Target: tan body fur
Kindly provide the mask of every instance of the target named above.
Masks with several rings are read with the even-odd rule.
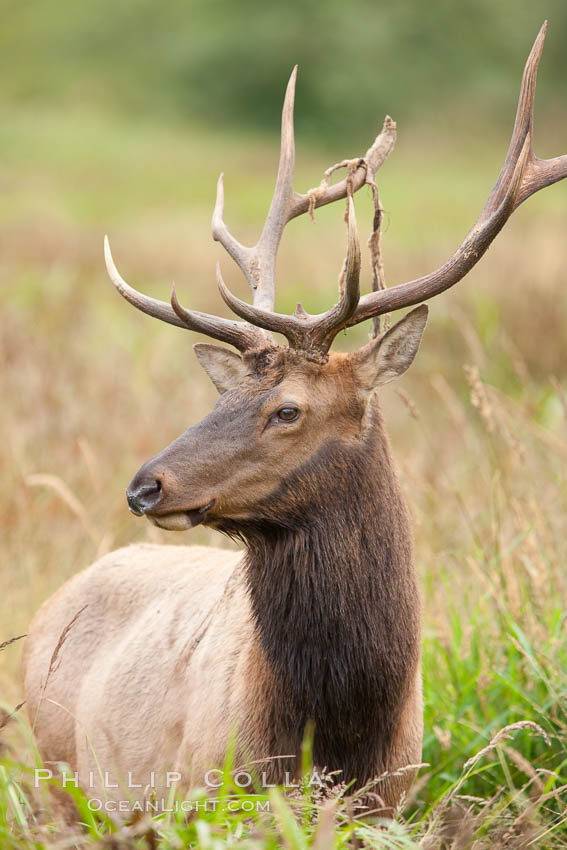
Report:
[[[146,787],[154,770],[158,796],[167,795],[166,772],[175,770],[183,774],[178,789],[205,785],[206,770],[223,764],[232,724],[240,731],[237,753],[241,764],[268,756],[261,729],[253,725],[271,680],[254,637],[253,623],[242,576],[242,554],[219,549],[141,544],[111,553],[72,579],[37,613],[26,647],[24,673],[30,718],[37,718],[36,737],[46,762],[67,761],[90,796],[138,800],[150,797]],[[418,763],[421,756],[422,713],[420,673],[417,669],[413,694],[409,697],[392,768]],[[84,605],[88,606],[74,624],[60,650],[60,662],[44,687],[51,657],[63,628]],[[412,772],[383,784],[380,792],[391,806],[413,779]],[[105,771],[109,772],[110,785],[121,784],[122,788],[103,788]],[[143,788],[127,788],[135,782]],[[258,772],[271,767],[268,761]]]

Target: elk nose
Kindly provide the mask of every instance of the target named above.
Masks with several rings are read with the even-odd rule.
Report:
[[[128,487],[126,491],[127,500],[130,511],[137,516],[141,516],[149,510],[157,505],[162,498],[162,486],[159,480],[155,479],[150,482],[137,486],[132,486],[132,482]]]

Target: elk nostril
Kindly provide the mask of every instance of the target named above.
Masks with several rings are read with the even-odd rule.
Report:
[[[155,507],[162,497],[162,485],[160,480],[156,479],[148,483],[143,485],[133,490],[127,487],[126,494],[127,500],[130,511],[136,515],[141,516],[153,507]]]
[[[139,516],[143,516],[143,509],[139,506],[135,495],[131,494],[127,489],[126,495],[128,506],[130,510],[134,515]]]

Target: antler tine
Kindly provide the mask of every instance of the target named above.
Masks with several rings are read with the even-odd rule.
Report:
[[[295,160],[294,115],[295,89],[298,69],[296,64],[288,82],[282,111],[280,156],[274,193],[266,221],[257,245],[257,251],[261,273],[254,299],[254,304],[265,309],[273,309],[275,301],[275,269],[277,252],[285,226],[289,220],[289,207],[294,194],[293,183]]]
[[[220,173],[217,183],[217,192],[215,205],[212,220],[212,233],[214,241],[219,241],[248,277],[248,269],[252,250],[238,242],[230,233],[223,220],[224,210],[224,174]]]
[[[318,321],[315,336],[320,342],[321,347],[328,351],[335,336],[348,322],[355,312],[360,298],[360,282],[361,254],[353,198],[349,192],[347,210],[348,232],[348,245],[345,263],[344,288],[338,304],[322,316],[317,317]]]
[[[529,155],[526,167],[514,205],[514,209],[534,193],[562,179],[567,176],[567,154],[550,159],[541,159],[533,154],[533,133],[534,107],[537,71],[539,63],[543,50],[547,29],[547,20],[541,28],[525,66],[512,140],[510,147],[511,150],[516,134],[520,142],[523,130],[529,138]]]
[[[358,165],[353,172],[337,183],[324,187],[324,191],[309,192],[303,194],[294,192],[289,214],[289,221],[311,209],[315,209],[345,198],[350,191],[353,195],[366,184],[369,173],[374,177],[394,147],[397,135],[397,124],[390,116],[386,114],[381,130],[364,156],[359,160]]]
[[[186,310],[179,303],[173,286],[171,305],[138,292],[123,279],[116,268],[111,252],[108,237],[104,238],[104,251],[107,270],[111,280],[118,292],[131,304],[146,314],[176,326],[202,333],[232,345],[242,352],[255,348],[265,346],[267,342],[266,335],[258,329],[235,321],[213,316],[197,311]]]
[[[275,302],[275,268],[277,251],[285,225],[289,219],[288,210],[293,194],[293,176],[295,156],[293,117],[297,66],[295,66],[288,82],[282,113],[280,158],[274,193],[266,221],[257,245],[252,248],[241,245],[230,233],[223,220],[224,208],[224,198],[223,175],[220,175],[217,186],[217,197],[212,222],[212,233],[214,241],[219,241],[239,266],[248,280],[253,296],[254,305],[264,310],[273,310]]]
[[[179,327],[186,328],[185,324],[176,314],[170,305],[164,302],[142,294],[129,285],[120,275],[113,260],[108,237],[106,234],[104,240],[104,254],[107,271],[112,283],[120,294],[131,304],[146,314]]]
[[[230,291],[223,280],[219,263],[217,263],[216,270],[217,285],[222,298],[233,312],[251,324],[269,331],[283,334],[288,340],[291,346],[297,346],[300,342],[301,337],[298,331],[294,317],[281,314],[251,305],[241,300]]]
[[[538,159],[533,152],[533,111],[538,64],[542,53],[547,26],[545,21],[535,41],[525,66],[513,133],[507,155],[496,184],[481,214],[455,253],[443,266],[431,273],[415,280],[362,296],[356,311],[347,324],[351,326],[367,319],[430,299],[454,285],[468,273],[483,255],[515,209],[533,193],[566,177],[567,173],[567,154],[547,160]]]
[[[188,329],[206,334],[211,337],[231,344],[243,353],[253,349],[269,346],[272,342],[263,331],[250,325],[205,314],[198,311],[189,310],[181,305],[177,298],[175,287],[173,284],[171,295],[171,305],[176,314]]]

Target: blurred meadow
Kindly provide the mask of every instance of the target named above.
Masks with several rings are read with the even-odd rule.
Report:
[[[308,3],[201,2],[52,4],[4,2],[0,38],[0,279],[3,313],[0,347],[1,408],[0,701],[7,712],[23,699],[18,667],[23,640],[2,649],[1,643],[26,632],[34,612],[65,580],[112,548],[140,540],[233,546],[202,527],[184,535],[162,532],[128,513],[123,490],[138,466],[211,409],[217,395],[190,350],[197,337],[139,314],[116,295],[103,269],[102,240],[108,232],[118,269],[138,289],[167,300],[173,278],[183,304],[227,316],[214,282],[214,262],[220,257],[226,281],[246,299],[245,280],[209,236],[217,173],[225,171],[225,219],[244,244],[255,243],[271,197],[279,147],[278,123],[285,84],[293,63],[300,62],[296,116],[298,191],[317,186],[327,165],[366,152],[388,111],[398,123],[398,144],[377,177],[386,216],[382,245],[388,284],[409,280],[439,266],[457,246],[484,205],[506,153],[524,62],[544,16],[550,19],[536,99],[536,154],[550,157],[567,151],[567,8],[563,2],[430,4]],[[380,831],[340,817],[323,835],[311,821],[297,834],[287,821],[288,803],[278,797],[273,823],[232,828],[224,822],[154,825],[159,846],[344,846],[354,832],[374,847],[567,847],[567,624],[567,375],[566,340],[567,184],[560,183],[527,200],[468,279],[431,303],[431,317],[418,358],[407,376],[381,393],[394,455],[414,520],[416,558],[424,597],[425,766],[397,824]],[[334,304],[345,239],[342,203],[293,221],[286,230],[278,263],[278,310],[290,313],[298,299],[313,313]],[[0,734],[6,737],[0,769],[0,848],[64,846],[16,766],[34,758],[24,726],[0,719]],[[125,844],[105,845],[111,825],[101,819],[65,846],[145,846],[146,834],[115,837]],[[364,190],[356,197],[359,230],[370,233],[372,202]],[[344,350],[364,342],[369,329],[361,326],[336,340]],[[520,723],[465,768],[504,726]]]

